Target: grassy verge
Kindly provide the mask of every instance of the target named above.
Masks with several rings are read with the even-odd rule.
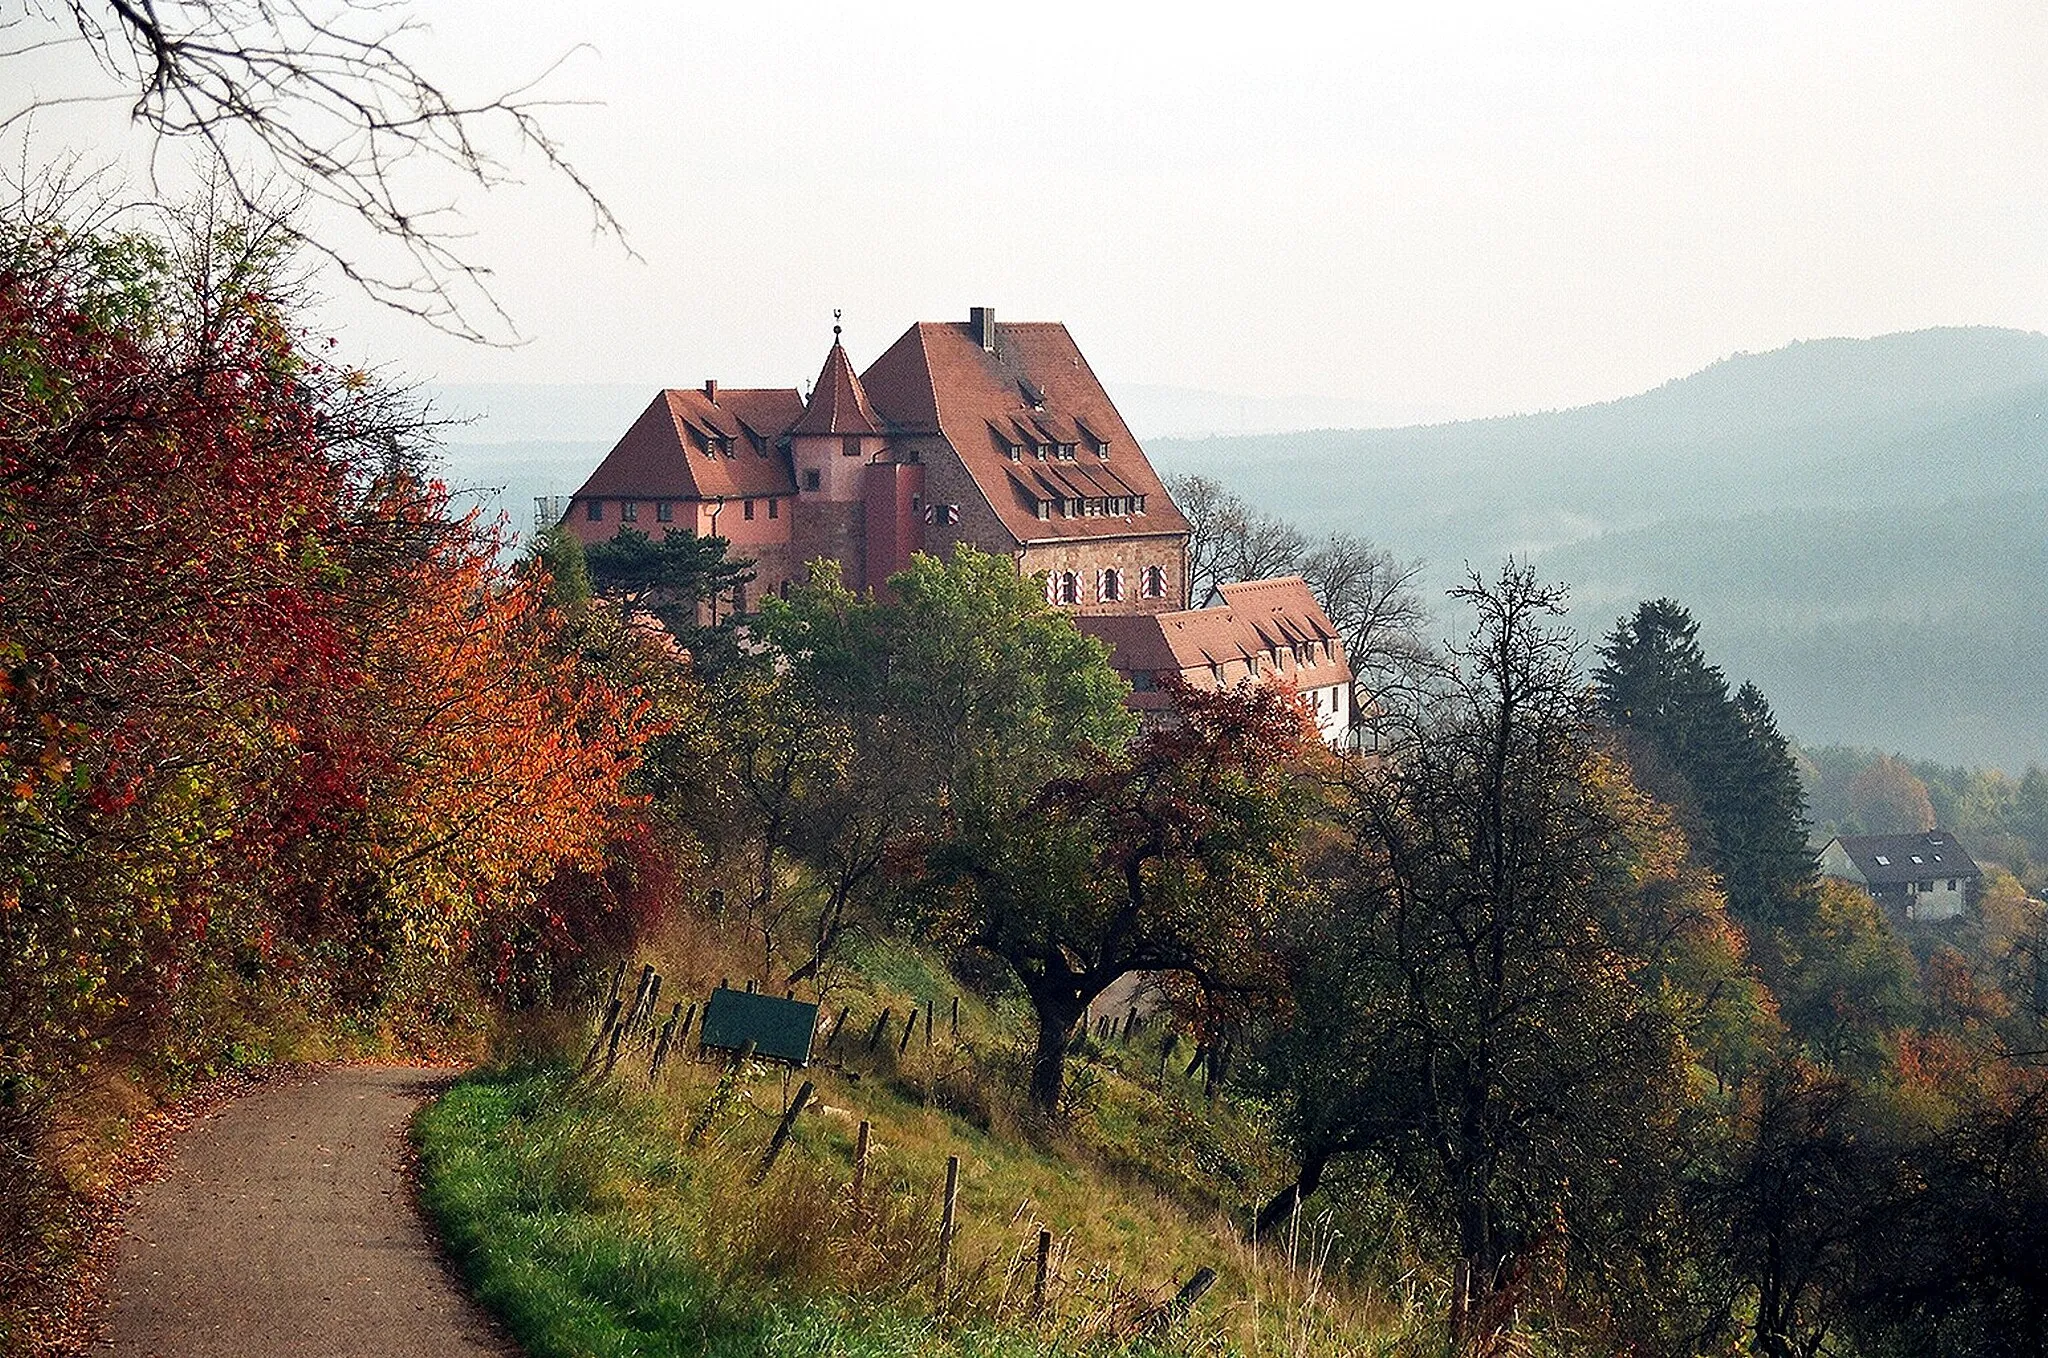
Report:
[[[713,1072],[692,1068],[656,1092],[641,1081],[578,1089],[563,1068],[543,1066],[478,1075],[460,1083],[416,1122],[426,1203],[481,1298],[534,1358],[580,1355],[1008,1355],[1226,1352],[1359,1354],[1404,1352],[1421,1334],[1405,1317],[1337,1293],[1322,1276],[1313,1240],[1256,1257],[1224,1230],[1150,1188],[1123,1183],[1056,1151],[985,1132],[872,1082],[857,1090],[820,1071],[823,1111],[802,1121],[790,1152],[760,1186],[753,1175],[780,1103],[780,1081],[765,1073],[720,1097]],[[955,1269],[942,1299],[933,1285],[938,1183],[947,1154],[963,1162]],[[1159,1307],[1200,1262],[1217,1268],[1223,1279],[1191,1319],[1160,1334],[1152,1328]],[[854,1113],[873,1122],[875,1147],[862,1203],[849,1193]],[[1053,1269],[1043,1309],[1032,1304],[1039,1228],[1055,1232]],[[721,1108],[701,1146],[685,1143],[708,1103]]]

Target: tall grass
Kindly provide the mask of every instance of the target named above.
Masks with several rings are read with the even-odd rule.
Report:
[[[755,1080],[714,1122],[702,1146],[684,1144],[716,1076],[688,1070],[663,1094],[615,1085],[580,1090],[561,1067],[527,1068],[463,1081],[417,1123],[427,1204],[479,1292],[535,1358],[588,1354],[736,1354],[1103,1355],[1237,1351],[1260,1355],[1398,1353],[1427,1329],[1328,1280],[1328,1237],[1263,1254],[1146,1190],[1133,1191],[1059,1156],[983,1137],[971,1126],[896,1098],[867,1094],[876,1131],[866,1190],[858,1203],[850,1193],[851,1114],[812,1119],[773,1174],[757,1188],[752,1175],[778,1103],[772,1081]],[[968,1164],[952,1270],[942,1292],[935,1277],[940,1163],[949,1152]],[[1211,1259],[1225,1280],[1189,1321],[1162,1332],[1159,1314],[1195,1259]],[[1044,1305],[1033,1304],[1039,1230],[1055,1235]]]

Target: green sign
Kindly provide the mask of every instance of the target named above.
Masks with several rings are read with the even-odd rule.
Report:
[[[707,1049],[735,1051],[751,1040],[757,1056],[803,1067],[808,1063],[818,1012],[817,1004],[719,987],[705,1005],[700,1030],[700,1046]]]

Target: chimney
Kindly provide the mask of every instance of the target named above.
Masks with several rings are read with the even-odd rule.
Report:
[[[986,351],[993,353],[996,347],[995,320],[994,308],[987,307],[971,307],[970,312],[970,332],[980,346]]]
[[[706,379],[703,385],[703,393],[712,404],[717,405],[718,385],[716,379]]]

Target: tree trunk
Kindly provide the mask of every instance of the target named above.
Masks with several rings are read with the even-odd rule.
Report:
[[[1030,1083],[1031,1103],[1041,1111],[1049,1114],[1058,1113],[1064,1082],[1064,1070],[1068,1045],[1085,1011],[1085,1002],[1067,995],[1033,995],[1033,1003],[1039,1026]]]
[[[1297,1181],[1277,1194],[1258,1212],[1253,1225],[1254,1238],[1262,1238],[1288,1219],[1301,1203],[1316,1191],[1329,1155],[1318,1148],[1305,1152]]]

